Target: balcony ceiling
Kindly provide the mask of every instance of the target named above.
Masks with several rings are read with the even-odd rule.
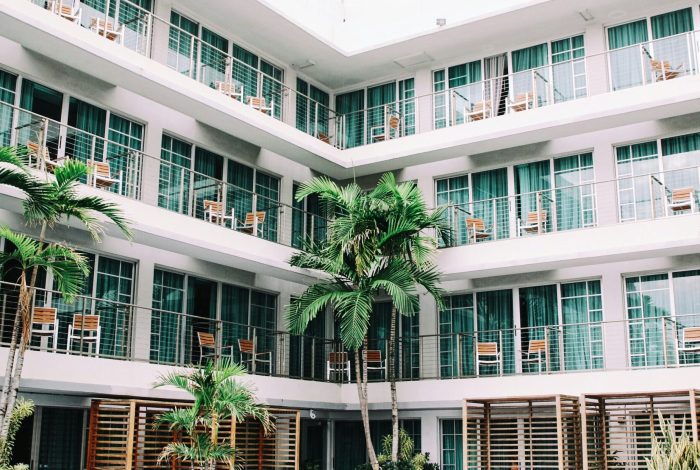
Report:
[[[208,24],[229,37],[242,39],[241,45],[256,45],[258,49],[272,54],[268,58],[279,63],[304,64],[310,59],[316,64],[303,69],[303,74],[333,90],[344,89],[364,82],[377,81],[421,68],[443,64],[465,57],[479,58],[507,51],[515,44],[534,44],[545,38],[555,38],[583,32],[588,25],[577,12],[587,10],[595,17],[590,23],[615,24],[638,16],[640,11],[659,10],[659,0],[616,0],[613,5],[609,0],[532,0],[522,6],[495,16],[477,18],[453,24],[448,21],[446,26],[417,34],[400,36],[369,48],[353,50],[327,38],[327,32],[314,31],[295,22],[261,1],[239,0],[179,0],[177,8],[208,19],[222,19]],[[368,28],[367,34],[389,21],[402,21],[398,14],[396,18],[371,18],[358,27]],[[404,68],[396,63],[396,59],[409,58],[417,54],[429,56],[429,61]],[[687,6],[687,2],[670,0],[663,2],[663,11]],[[342,15],[329,15],[329,21],[342,21]]]

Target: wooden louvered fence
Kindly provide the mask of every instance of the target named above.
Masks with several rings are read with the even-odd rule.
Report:
[[[93,400],[91,406],[88,445],[88,470],[132,470],[151,469],[190,470],[190,465],[171,461],[158,465],[157,460],[163,448],[178,437],[164,427],[154,428],[155,418],[160,414],[178,407],[189,407],[192,403],[137,400]],[[258,423],[250,421],[240,423],[222,422],[219,432],[219,439],[223,442],[227,441],[238,450],[240,458],[235,464],[251,470],[276,469],[299,469],[299,428],[300,412],[296,410],[268,408],[277,428],[267,436]],[[229,464],[222,464],[217,468],[224,469],[234,468],[234,461]]]

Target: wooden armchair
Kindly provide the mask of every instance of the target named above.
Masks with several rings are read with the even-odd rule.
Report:
[[[381,125],[370,127],[370,135],[372,143],[388,140],[399,136],[400,122],[400,118],[395,115],[389,115],[385,117],[385,122]]]
[[[103,37],[118,44],[122,44],[124,36],[124,25],[120,25],[116,26],[112,21],[106,20],[104,18],[92,17],[90,25],[90,30]]]
[[[700,353],[700,327],[683,327],[681,335],[680,343],[678,349],[679,353],[685,354],[692,353]]]
[[[520,93],[515,96],[514,99],[510,100],[509,106],[510,112],[518,112],[527,110],[533,108],[535,103],[534,100],[534,96],[533,92],[529,92],[525,93]]]
[[[524,223],[519,217],[518,221],[520,235],[531,234],[538,234],[545,233],[547,228],[547,211],[537,211],[533,212],[529,212]]]
[[[673,79],[679,77],[683,72],[683,63],[675,67],[671,66],[669,61],[666,61],[650,59],[650,62],[653,79],[655,81],[663,81]]]
[[[110,168],[109,162],[90,161],[92,162],[88,162],[88,166],[92,168],[92,173],[90,177],[90,182],[93,187],[104,189],[108,189],[116,183],[118,187],[118,193],[121,194],[122,188],[122,172],[120,171],[118,177],[113,177]]]
[[[347,376],[348,383],[350,383],[350,360],[347,352],[330,352],[328,355],[327,362],[326,379],[330,382],[332,373],[336,377],[339,373],[342,382],[344,376]]]
[[[464,110],[465,122],[477,121],[486,119],[492,117],[492,112],[491,103],[486,101],[480,101],[469,107],[465,107]]]
[[[54,13],[78,25],[81,23],[81,14],[82,10],[80,7],[80,2],[76,0],[53,0],[48,3],[48,9]]]
[[[57,316],[57,309],[49,307],[34,307],[32,317],[30,331],[31,337],[50,338],[52,339],[52,349],[56,351],[58,340],[59,322]]]
[[[253,340],[245,339],[239,339],[238,342],[239,349],[241,356],[241,363],[249,363],[251,366],[250,371],[254,374],[257,368],[257,363],[268,364],[268,373],[272,374],[272,364],[271,351],[258,352],[256,349],[256,345]]]
[[[499,346],[497,342],[477,342],[476,347],[476,367],[477,377],[480,373],[480,365],[496,366],[497,374],[500,375],[501,369],[501,355],[499,350]]]
[[[238,85],[229,82],[215,81],[215,87],[218,91],[227,96],[242,102],[244,93],[244,88],[242,84]]]
[[[548,351],[547,339],[535,339],[529,341],[527,351],[523,352],[523,357],[522,359],[523,365],[527,364],[536,363],[538,367],[538,373],[542,373],[543,367],[546,371],[548,363],[547,359]]]
[[[222,202],[204,199],[203,203],[205,220],[211,223],[214,223],[220,225],[225,225],[227,220],[231,222],[231,228],[235,228],[235,223],[234,208],[231,208],[230,216],[226,214],[224,203]]]
[[[101,331],[100,322],[100,315],[92,315],[74,314],[73,321],[68,327],[67,346],[67,351],[70,355],[72,351],[73,341],[77,341],[81,348],[83,344],[94,345],[95,354],[99,356],[100,350]]]
[[[695,190],[691,187],[672,189],[670,198],[667,203],[668,210],[672,215],[681,212],[689,211],[692,213],[696,212]]]
[[[248,96],[247,101],[248,105],[257,110],[264,113],[272,116],[274,113],[274,103],[268,106],[265,98],[260,97]]]
[[[467,231],[468,241],[471,243],[476,243],[481,240],[485,240],[490,238],[492,234],[491,230],[487,228],[483,219],[477,218],[468,218],[465,220]]]
[[[197,336],[199,352],[199,363],[201,364],[202,359],[209,358],[215,361],[218,359],[223,350],[228,349],[231,359],[233,359],[233,350],[232,346],[226,346],[219,349],[217,346],[214,334],[207,332],[198,331]]]
[[[259,211],[255,212],[247,212],[245,220],[236,228],[242,232],[250,234],[256,236],[261,236],[266,214],[264,211]]]

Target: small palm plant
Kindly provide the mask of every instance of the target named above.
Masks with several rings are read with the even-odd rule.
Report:
[[[188,408],[177,408],[159,415],[155,422],[156,427],[167,426],[169,430],[179,435],[179,440],[170,443],[164,448],[159,457],[159,463],[171,459],[190,464],[192,469],[215,470],[217,463],[226,463],[235,461],[236,451],[229,441],[219,438],[222,423],[229,421],[240,422],[251,419],[261,423],[266,433],[273,428],[267,409],[256,403],[254,394],[250,386],[234,379],[245,376],[245,368],[226,359],[216,362],[210,361],[200,368],[177,371],[161,376],[155,387],[171,386],[188,393],[195,399],[193,405]]]
[[[665,420],[659,412],[659,417],[662,437],[658,439],[655,433],[652,437],[652,450],[650,458],[645,458],[648,470],[700,470],[700,443],[692,441],[684,429],[677,438],[673,427],[670,421]]]

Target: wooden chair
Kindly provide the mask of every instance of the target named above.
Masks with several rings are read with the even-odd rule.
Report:
[[[118,177],[113,177],[111,173],[109,162],[89,161],[88,166],[92,168],[92,173],[90,178],[91,186],[102,189],[107,189],[117,183],[119,194],[121,194],[122,186],[122,177],[121,170]]]
[[[26,143],[28,161],[28,165],[31,167],[42,168],[45,163],[50,160],[49,152],[47,147],[42,147],[39,143],[29,140]]]
[[[117,27],[110,21],[103,18],[93,17],[89,29],[99,35],[104,37],[109,40],[119,44],[123,44],[124,29],[124,25],[120,25]]]
[[[681,336],[680,344],[678,348],[678,352],[683,354],[694,353],[700,353],[700,327],[683,327],[682,331]]]
[[[480,366],[485,365],[496,366],[499,376],[501,372],[501,356],[497,342],[477,342],[476,347],[476,367],[477,377],[480,373]]]
[[[665,61],[650,59],[651,69],[653,76],[654,81],[663,81],[673,79],[679,77],[683,72],[683,64],[675,67],[671,67],[669,61]]]
[[[221,347],[221,350],[217,347],[214,334],[207,332],[198,331],[197,336],[199,351],[199,363],[201,364],[202,359],[206,358],[210,358],[215,361],[218,359],[222,350],[229,349],[231,359],[233,359],[233,351],[232,346]]]
[[[534,107],[534,96],[533,92],[528,92],[526,93],[520,93],[516,95],[514,99],[510,101],[509,108],[511,112],[517,112],[524,111],[530,109]]]
[[[397,116],[392,114],[385,117],[385,123],[381,125],[372,127],[370,129],[371,140],[373,143],[387,140],[398,137],[400,125],[400,118]]]
[[[226,215],[224,203],[222,202],[204,199],[203,203],[205,220],[209,221],[209,222],[221,225],[225,225],[227,220],[231,222],[231,228],[234,228],[235,224],[234,208],[231,208],[231,215]]]
[[[386,364],[382,357],[381,350],[365,350],[367,369],[368,373],[371,371],[380,371],[383,379],[385,376],[386,368]]]
[[[272,374],[271,351],[257,352],[255,343],[253,340],[245,339],[239,339],[238,342],[239,349],[241,356],[241,363],[250,363],[252,368],[248,369],[253,373],[256,371],[258,362],[268,365],[268,373]],[[263,359],[266,355],[268,359]],[[243,357],[246,355],[247,359]]]
[[[241,232],[250,234],[256,236],[261,236],[266,213],[263,211],[257,211],[256,213],[248,212],[245,219],[242,223],[238,228]]]
[[[260,97],[248,96],[247,101],[248,105],[257,110],[269,115],[273,115],[273,111],[274,103],[268,106],[266,101],[264,97]]]
[[[37,336],[41,338],[52,338],[52,349],[56,350],[57,346],[59,326],[59,322],[57,316],[57,309],[50,307],[34,307],[31,322],[30,333],[31,337]]]
[[[100,350],[101,329],[100,324],[100,315],[89,315],[75,314],[73,317],[73,322],[68,326],[67,351],[70,355],[72,351],[73,340],[76,340],[81,346],[86,343],[94,345],[96,354],[99,354]]]
[[[522,359],[523,365],[531,363],[537,363],[538,367],[538,373],[542,374],[543,366],[544,364],[546,370],[548,365],[546,360],[548,352],[548,347],[546,339],[529,340],[527,352],[523,352],[523,357]]]
[[[486,228],[484,220],[479,218],[467,218],[465,221],[467,230],[468,240],[471,242],[475,243],[481,240],[487,239],[491,237],[491,231]]]
[[[328,134],[321,132],[319,132],[317,136],[317,138],[325,143],[330,144],[331,144],[330,137]]]
[[[465,107],[464,112],[466,122],[477,121],[486,119],[492,117],[491,103],[486,101],[480,101],[476,103],[470,108]]]
[[[694,188],[690,187],[672,189],[670,200],[668,200],[667,206],[670,213],[674,214],[681,212],[689,211],[692,213],[697,212],[695,207],[696,203],[695,199]]]
[[[80,7],[80,2],[73,0],[55,0],[49,2],[48,5],[49,10],[63,18],[64,18],[76,24],[80,25],[81,21],[81,14],[82,10]]]
[[[350,383],[350,360],[347,352],[329,352],[327,360],[327,371],[326,378],[329,382],[331,379],[331,374],[340,374],[341,380],[343,382],[343,376],[347,375],[347,382]]]
[[[518,219],[519,231],[522,235],[529,234],[540,234],[546,232],[547,218],[547,211],[529,212],[524,223],[520,218]]]
[[[215,84],[216,89],[223,94],[231,98],[232,98],[242,102],[244,94],[243,91],[244,89],[242,84],[238,85],[228,82],[216,81]]]

